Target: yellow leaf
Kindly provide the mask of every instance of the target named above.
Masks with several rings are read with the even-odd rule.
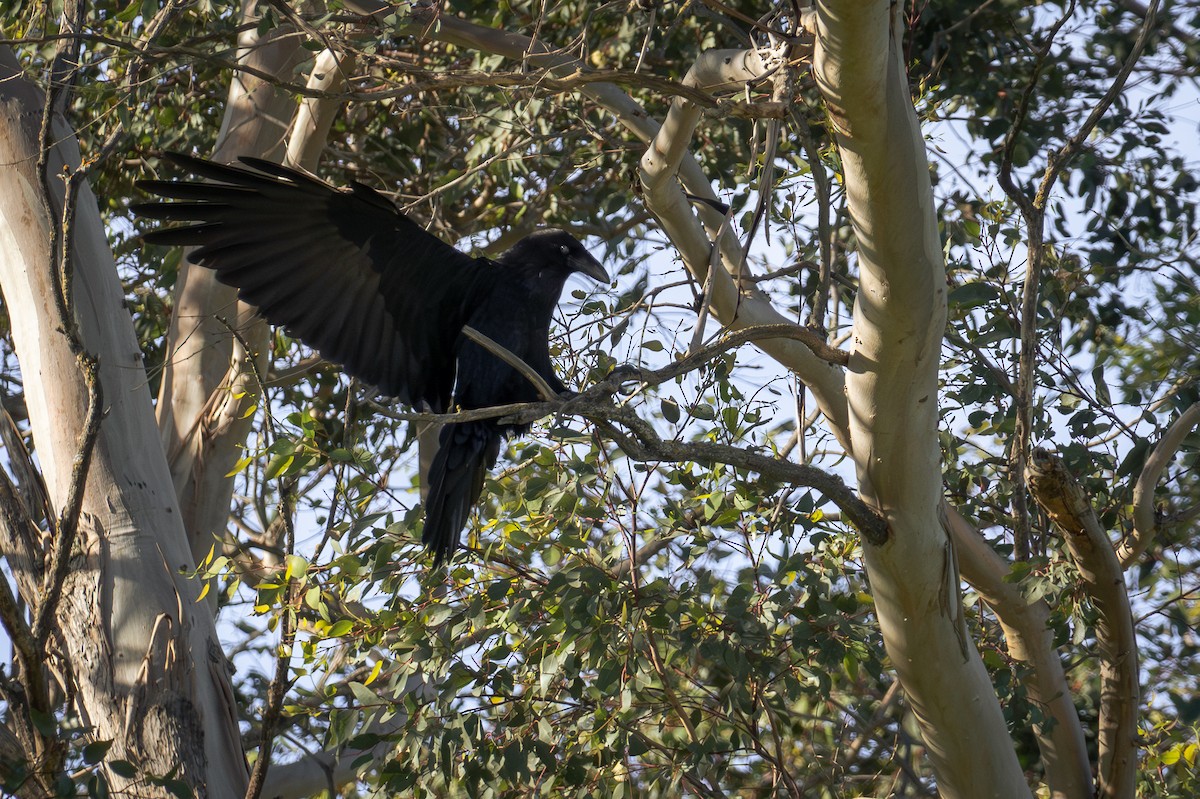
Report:
[[[210,589],[211,582],[205,581],[200,591],[196,601],[198,603],[204,600]]]
[[[1184,749],[1183,756],[1189,766],[1195,767],[1198,754],[1200,754],[1200,746],[1196,743],[1190,743]]]
[[[252,461],[251,457],[248,456],[241,459],[237,462],[232,470],[225,475],[226,478],[234,476],[244,470]]]
[[[382,668],[383,662],[380,660],[377,661],[370,674],[363,684],[365,685],[369,685],[376,680],[380,673]]]

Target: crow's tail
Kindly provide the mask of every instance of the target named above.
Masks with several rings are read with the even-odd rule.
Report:
[[[434,567],[448,560],[456,549],[471,510],[480,495],[485,474],[497,461],[501,436],[490,423],[447,424],[441,431],[438,450],[425,477],[429,488],[425,506],[425,521],[422,542],[434,555]]]

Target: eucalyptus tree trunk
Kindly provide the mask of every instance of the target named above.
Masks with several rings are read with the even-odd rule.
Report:
[[[887,522],[886,540],[863,542],[870,583],[887,651],[920,725],[942,796],[968,799],[1030,796],[991,681],[965,626],[959,589],[959,569],[943,504],[937,404],[939,357],[946,317],[946,278],[925,149],[908,86],[900,43],[902,6],[881,1],[866,3],[824,2],[804,20],[815,39],[813,62],[820,91],[837,134],[860,275],[849,363],[845,369],[821,360],[803,346],[763,349],[798,375],[813,393],[830,429],[855,461],[860,496]],[[679,186],[703,195],[708,187],[691,177],[687,143],[701,114],[689,101],[677,97],[641,161],[644,198],[697,281],[712,281],[711,310],[727,326],[763,321],[769,314],[753,288],[735,284],[744,267],[737,252],[722,252],[722,272],[710,271],[709,242],[721,234],[716,219],[706,219],[708,235],[699,227]],[[684,82],[710,89],[766,76],[756,52],[743,55],[703,53]]]
[[[270,329],[251,308],[238,300],[236,290],[217,281],[212,270],[196,267],[185,257],[178,276],[157,410],[163,448],[167,455],[194,557],[201,560],[226,528],[234,478],[229,474],[240,457],[255,420],[245,409],[256,404],[263,389],[255,377],[266,373]],[[229,91],[225,113],[212,160],[228,163],[243,155],[281,161],[296,102],[292,95],[260,77],[235,72]],[[288,80],[307,52],[289,25],[274,28],[261,38],[253,26],[239,35],[238,62],[261,74]],[[254,19],[256,3],[246,2],[242,15],[245,22]]]
[[[131,781],[110,770],[107,777],[114,794],[170,797],[169,790],[141,781],[144,774],[173,775],[191,786],[198,796],[231,797],[244,795],[247,779],[229,673],[207,604],[197,602],[199,584],[189,576],[194,564],[158,435],[140,352],[94,196],[85,182],[79,182],[65,268],[58,271],[52,249],[63,219],[64,177],[80,170],[80,156],[73,132],[55,115],[44,143],[40,134],[44,100],[8,49],[0,49],[0,218],[0,283],[22,372],[30,426],[55,522],[44,544],[50,564],[40,580],[17,577],[33,618],[45,617],[45,637],[55,638],[60,660],[46,660],[68,680],[74,703],[93,740],[112,740],[109,757],[126,759],[146,771]],[[46,186],[37,167],[44,146],[47,150]],[[85,375],[88,363],[98,364],[92,383]],[[34,643],[47,644],[35,621]]]
[[[887,651],[921,727],[943,797],[1028,797],[1029,789],[1017,759],[991,682],[966,628],[958,585],[958,567],[941,506],[943,494],[938,435],[938,367],[946,313],[946,280],[925,148],[910,94],[902,54],[902,6],[886,2],[852,3],[827,1],[817,3],[815,73],[835,130],[843,167],[850,215],[856,235],[860,280],[854,313],[853,348],[846,378],[851,447],[862,497],[887,519],[889,536],[884,546],[864,545],[867,570]]]

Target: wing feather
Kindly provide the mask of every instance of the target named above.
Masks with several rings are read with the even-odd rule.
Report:
[[[177,202],[140,203],[131,207],[143,217],[187,224],[145,233],[144,241],[170,246],[196,246],[192,261],[215,271],[219,280],[232,286],[270,322],[288,328],[290,333],[361,379],[410,404],[426,403],[435,410],[449,408],[454,379],[455,347],[468,314],[495,285],[498,269],[485,259],[474,259],[446,244],[400,213],[389,200],[361,183],[340,191],[308,174],[260,159],[242,158],[242,165],[223,165],[180,154],[167,154],[167,160],[207,180],[203,182],[147,180],[137,184],[145,191]]]

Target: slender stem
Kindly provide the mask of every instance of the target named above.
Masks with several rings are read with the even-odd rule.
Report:
[[[1031,524],[1024,490],[1019,481],[1027,466],[1033,431],[1032,416],[1037,360],[1037,311],[1039,303],[1041,276],[1045,259],[1045,211],[1054,185],[1120,94],[1155,29],[1159,0],[1152,0],[1134,44],[1112,83],[1076,132],[1057,150],[1049,154],[1043,176],[1032,199],[1014,183],[1012,171],[1015,147],[1030,108],[1032,95],[1057,34],[1076,9],[1072,1],[1061,18],[1051,27],[1044,45],[1038,55],[1033,75],[1023,91],[1014,116],[1014,122],[1005,139],[998,180],[1004,191],[1020,208],[1027,228],[1028,250],[1026,273],[1022,294],[1020,325],[1020,347],[1017,384],[1015,430],[1009,458],[1013,485],[1014,537],[1015,557],[1020,560],[1028,559]]]
[[[261,736],[258,753],[244,799],[258,799],[263,788],[271,757],[276,730],[282,711],[283,702],[291,683],[289,673],[295,635],[295,601],[298,595],[299,583],[293,576],[287,579],[285,597],[280,612],[280,642],[276,656],[275,673],[270,684],[261,724]],[[285,527],[286,541],[285,547],[288,554],[294,552],[295,538],[293,517],[295,494],[285,483],[279,509]]]
[[[54,226],[50,268],[54,289],[54,306],[70,350],[77,360],[87,390],[87,404],[65,501],[54,523],[55,533],[49,568],[46,575],[43,599],[34,616],[33,636],[44,645],[55,616],[65,580],[70,571],[69,558],[77,533],[87,478],[103,415],[103,394],[97,359],[84,349],[81,332],[73,310],[73,292],[74,224],[77,195],[85,177],[77,172],[66,176],[59,224]],[[67,88],[52,85],[44,106],[39,145],[41,154],[39,160],[44,207],[48,213],[54,208],[54,196],[48,175],[52,120],[57,105],[56,96]]]
[[[534,386],[544,401],[552,402],[558,399],[558,394],[549,386],[548,382],[531,367],[515,354],[492,339],[469,326],[463,326],[464,335],[496,356],[516,370]]]

